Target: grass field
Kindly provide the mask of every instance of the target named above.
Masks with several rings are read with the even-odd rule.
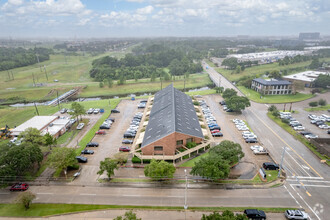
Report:
[[[179,166],[181,167],[193,167],[195,163],[199,161],[201,158],[206,157],[209,153],[207,152],[203,154],[190,160],[189,160],[184,163]]]
[[[265,95],[260,98],[261,96],[259,93],[253,90],[242,86],[238,86],[239,89],[251,100],[255,102],[262,103],[284,103],[297,102],[302,101],[313,97],[316,95],[310,94],[306,94],[298,93],[294,95]]]
[[[145,210],[175,210],[182,211],[184,210],[183,206],[178,207],[174,206],[145,206],[111,205],[103,205],[81,204],[49,204],[33,203],[30,207],[30,209],[26,210],[21,205],[13,204],[0,204],[0,216],[5,217],[44,217],[56,215],[81,212],[94,210],[125,209],[130,210],[134,209]],[[252,207],[194,207],[190,206],[187,210],[204,211],[220,211],[229,210],[235,212],[242,212],[246,209]],[[276,207],[255,207],[253,208],[261,209],[266,212],[275,213],[281,213],[288,209],[292,209],[288,207],[284,208]]]

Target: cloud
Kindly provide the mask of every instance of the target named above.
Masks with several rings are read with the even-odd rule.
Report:
[[[140,8],[136,10],[137,14],[148,14],[152,13],[152,12],[154,9],[154,7],[150,5],[147,6],[143,8]]]

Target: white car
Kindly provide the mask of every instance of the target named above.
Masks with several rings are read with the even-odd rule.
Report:
[[[253,150],[253,153],[256,155],[268,155],[268,151],[267,150],[263,148],[264,149],[259,149]]]
[[[286,218],[289,219],[303,220],[307,220],[309,217],[307,213],[303,211],[299,210],[286,210],[285,213]]]
[[[82,123],[79,123],[77,127],[77,130],[81,130],[84,126],[86,124]]]
[[[324,124],[322,125],[317,126],[322,129],[329,129],[330,127],[329,125]]]
[[[256,150],[263,150],[263,147],[259,145],[254,145],[249,148],[253,151]]]
[[[245,126],[246,127],[242,126],[244,127],[238,127],[237,129],[240,131],[248,131],[249,129],[249,128]]]
[[[294,130],[298,131],[299,130],[301,131],[304,130],[306,129],[302,126],[298,126],[294,127]]]
[[[304,136],[308,139],[311,139],[318,138],[318,135],[310,134]]]
[[[243,135],[243,137],[244,139],[253,138],[257,139],[257,136],[252,133],[253,134]]]

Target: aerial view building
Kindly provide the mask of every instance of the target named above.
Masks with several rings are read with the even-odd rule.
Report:
[[[291,94],[292,92],[292,83],[288,81],[284,80],[271,79],[267,80],[259,78],[255,78],[257,79],[253,79],[251,85],[251,89],[252,89],[258,92],[263,95],[276,95]]]
[[[150,118],[147,126],[141,148],[143,155],[175,155],[176,149],[190,142],[201,143],[203,139],[203,135],[195,109],[191,98],[184,93],[174,88],[172,84],[155,94],[153,106],[150,113]]]

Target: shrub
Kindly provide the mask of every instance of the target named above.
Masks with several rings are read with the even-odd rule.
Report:
[[[321,98],[318,102],[319,105],[321,106],[325,106],[327,104],[326,100],[322,99]]]
[[[314,102],[309,102],[309,106],[314,107],[318,106],[318,102],[316,101],[312,101]]]
[[[290,121],[287,119],[283,118],[281,121],[284,123],[289,124]]]
[[[280,112],[277,110],[276,110],[272,112],[272,115],[276,117],[279,117],[280,116]]]
[[[188,142],[187,144],[186,142],[186,147],[189,148],[189,149],[197,146],[197,143],[193,142]]]
[[[277,107],[275,105],[271,105],[268,109],[269,112],[272,112],[277,110]]]
[[[321,90],[317,88],[313,89],[311,91],[312,94],[319,93],[321,92]]]
[[[67,170],[78,170],[80,166],[78,165],[80,164],[75,164],[73,165],[69,166],[68,165]]]
[[[205,135],[204,138],[204,139],[209,140],[209,136]]]
[[[199,102],[198,101],[194,101],[193,104],[197,106],[199,106]]]
[[[141,165],[141,159],[136,156],[135,155],[132,159],[132,163],[140,163]],[[143,163],[150,163],[151,160],[149,159],[145,159],[144,158]]]

